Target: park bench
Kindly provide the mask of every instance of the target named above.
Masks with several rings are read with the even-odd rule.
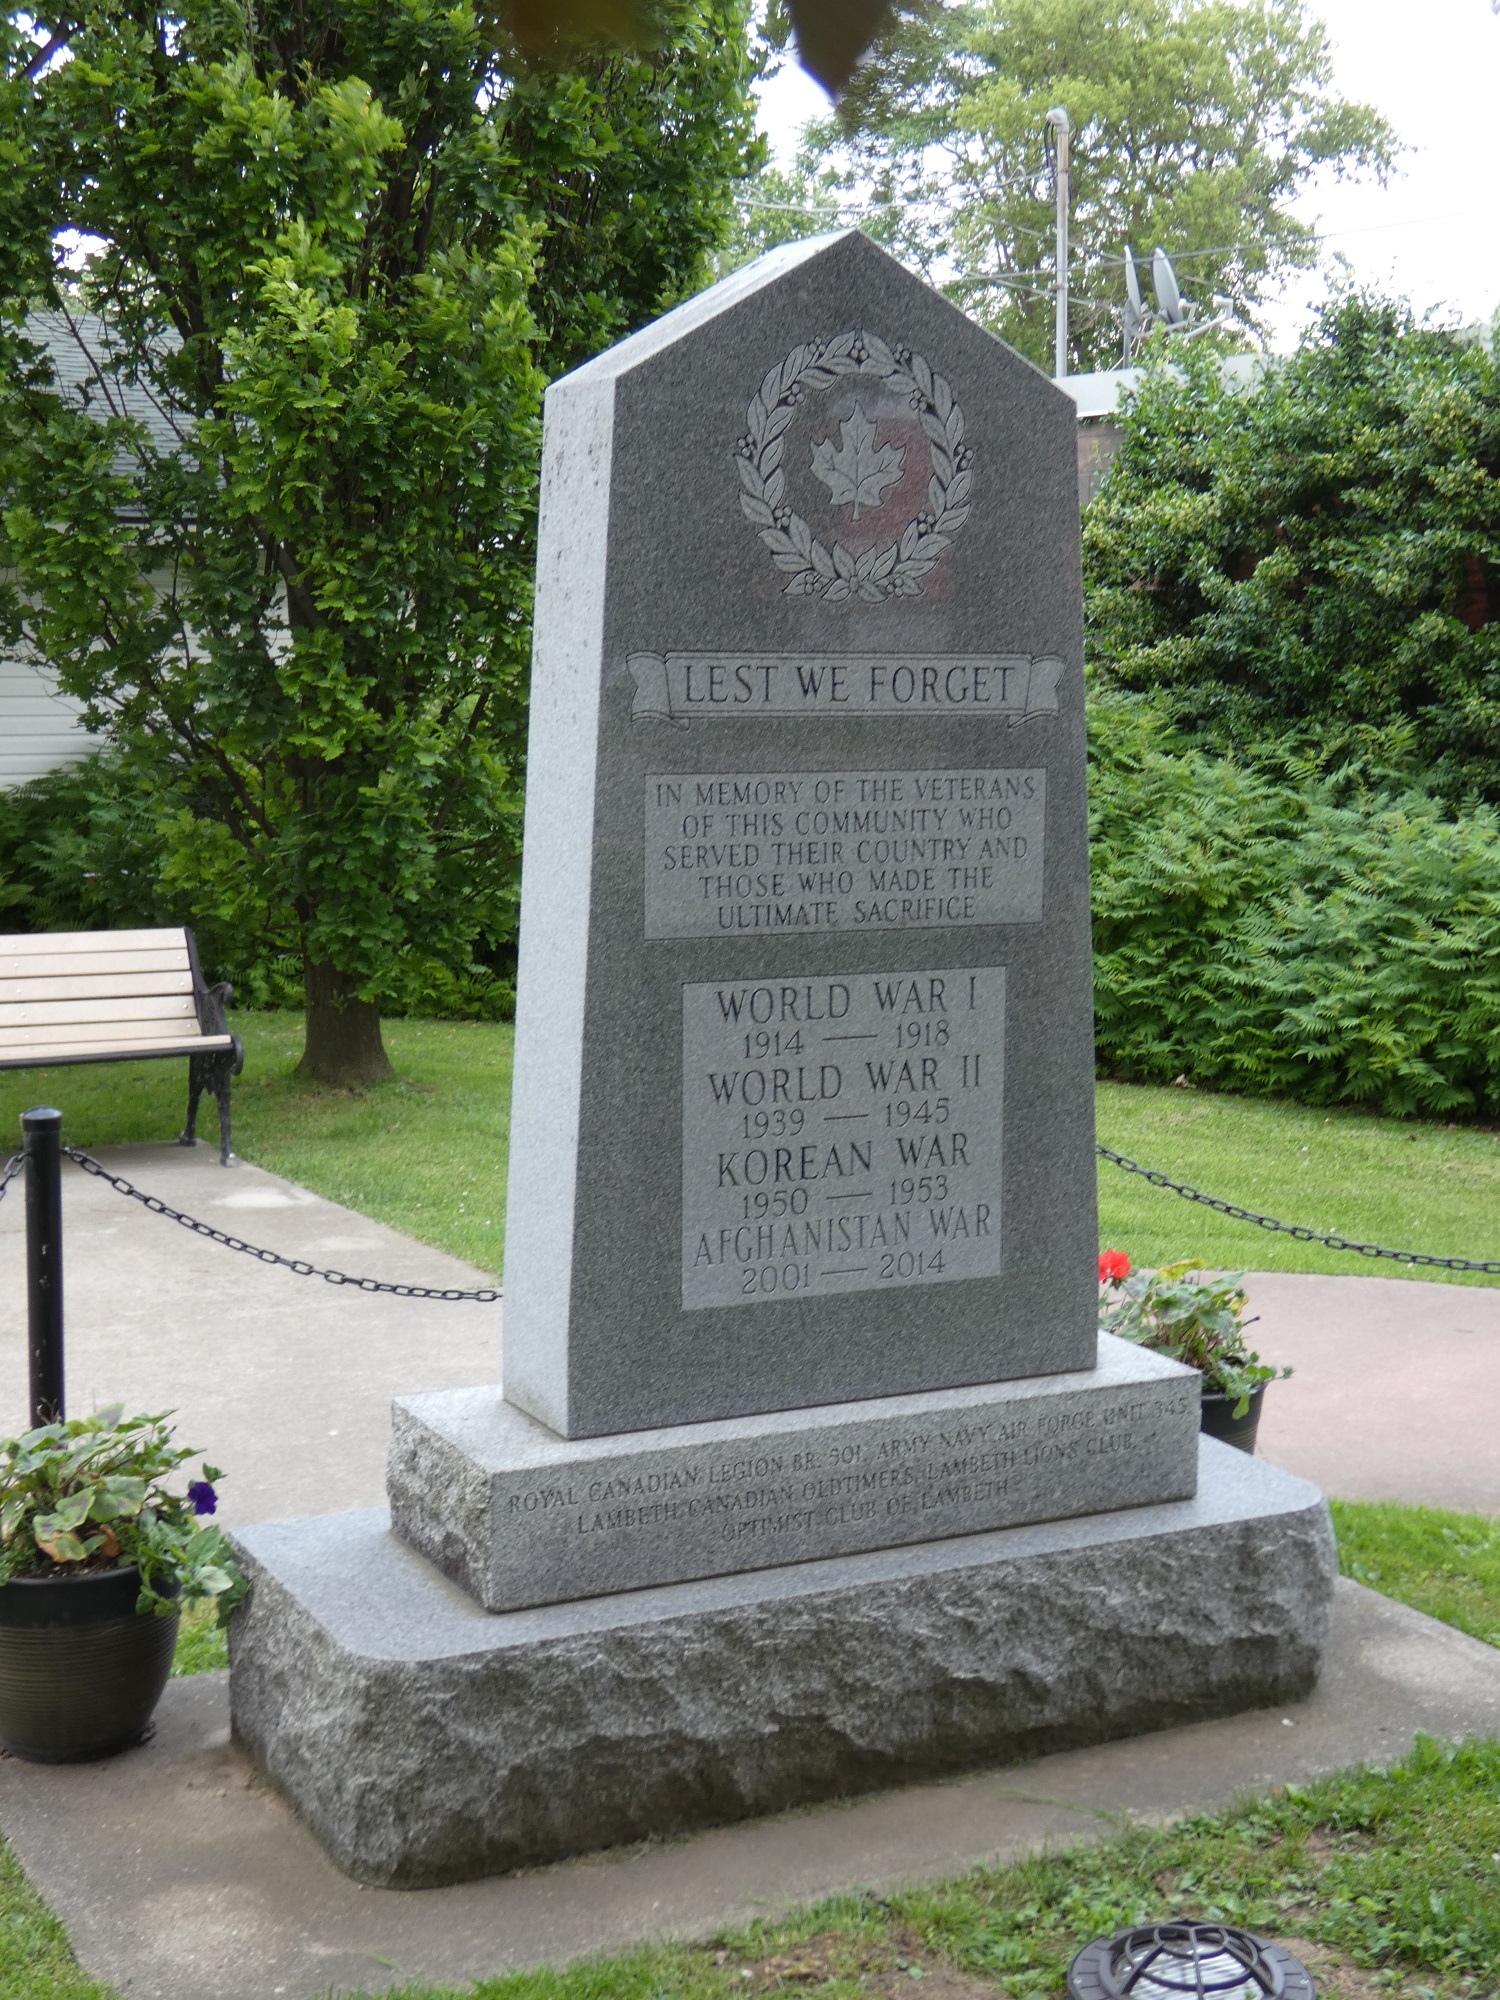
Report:
[[[191,932],[183,928],[0,936],[0,1070],[182,1056],[189,1058],[188,1120],[178,1142],[193,1146],[199,1102],[205,1089],[213,1091],[219,1110],[222,1164],[230,1160],[230,1081],[243,1067],[243,1045],[226,1029],[225,1010],[234,997],[230,984],[204,985]]]

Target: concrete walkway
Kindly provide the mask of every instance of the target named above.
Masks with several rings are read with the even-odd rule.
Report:
[[[1267,1389],[1259,1443],[1260,1454],[1342,1498],[1404,1501],[1500,1516],[1500,1289],[1377,1277],[1361,1273],[1347,1276],[1254,1273],[1247,1282],[1253,1310],[1261,1316],[1250,1340],[1267,1361],[1292,1364],[1294,1376]]]
[[[418,1389],[468,1386],[499,1379],[500,1305],[414,1301],[334,1286],[257,1262],[194,1235],[65,1163],[63,1184],[67,1399],[72,1414],[120,1400],[132,1411],[177,1410],[177,1435],[226,1471],[220,1517],[229,1525],[382,1505],[391,1397]],[[323,1266],[394,1281],[470,1289],[495,1281],[446,1255],[243,1162],[223,1170],[214,1147],[165,1145],[104,1149],[98,1157],[133,1183],[232,1235]],[[9,1432],[27,1421],[24,1201],[17,1181],[0,1207],[0,1424]]]

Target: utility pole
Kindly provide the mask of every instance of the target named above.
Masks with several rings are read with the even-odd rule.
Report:
[[[1057,380],[1068,374],[1068,242],[1070,199],[1070,121],[1066,109],[1059,106],[1048,111],[1046,119],[1053,143],[1056,202],[1056,275],[1054,288],[1056,317],[1054,375]]]

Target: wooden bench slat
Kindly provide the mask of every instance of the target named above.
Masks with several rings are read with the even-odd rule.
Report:
[[[231,1162],[230,1083],[237,1040],[227,1031],[205,1035],[201,1020],[223,1022],[222,993],[204,987],[189,930],[173,928],[0,935],[0,1072],[47,1072],[63,1066],[188,1058],[189,1068],[188,1130],[192,1132],[205,1087],[218,1099],[221,1163]],[[25,1087],[42,1091],[41,1080]]]
[[[0,966],[0,1007],[17,1003],[44,1005],[72,1000],[115,999],[193,994],[192,970],[185,966],[140,972],[29,979],[7,978]]]
[[[139,930],[0,935],[0,1071],[42,1070],[69,1065],[191,1057],[232,1051],[236,1039],[229,1033],[203,1034],[197,1009],[205,996],[188,932],[178,928]],[[229,1160],[228,1066],[217,1066],[213,1088],[220,1101],[221,1159]],[[196,1115],[197,1094],[191,1098],[191,1114]]]
[[[75,1023],[109,1023],[142,1020],[197,1021],[197,1015],[193,997],[189,994],[181,996],[155,996],[115,999],[87,999],[55,1002],[49,1005],[13,1004],[0,1005],[0,1031],[38,1026],[49,1027]]]
[[[65,952],[74,947],[98,952],[107,942],[110,949],[185,950],[183,929],[158,928],[133,930],[0,935],[0,957],[19,956]]]
[[[103,1060],[144,1060],[158,1057],[183,1056],[232,1046],[232,1036],[219,1037],[196,1036],[158,1042],[117,1042],[93,1044],[54,1044],[40,1045],[22,1052],[0,1049],[0,1070],[63,1065]]]
[[[123,975],[186,972],[191,977],[191,965],[185,946],[171,951],[100,951],[21,957],[7,956],[0,950],[0,978],[20,980],[45,979],[61,976]]]
[[[174,1020],[199,1018],[190,992],[185,994],[140,994],[136,1000],[50,1000],[43,1002],[28,1000],[8,1000],[0,1005],[0,1027],[19,1028],[37,1020]]]
[[[36,1048],[46,1046],[88,1047],[100,1043],[111,1045],[129,1043],[142,1046],[167,1041],[186,1041],[206,1045],[203,1037],[196,1035],[182,1022],[159,1021],[150,1023],[98,1024],[21,1032],[0,1030],[0,1057],[20,1058]]]

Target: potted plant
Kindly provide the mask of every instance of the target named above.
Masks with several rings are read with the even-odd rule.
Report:
[[[166,1415],[122,1416],[118,1407],[0,1441],[0,1743],[13,1754],[33,1761],[71,1762],[107,1755],[141,1739],[169,1675],[182,1607],[216,1598],[222,1623],[246,1588],[222,1530],[202,1519],[216,1510],[218,1470],[205,1464],[202,1477],[175,1493],[164,1482],[196,1453],[174,1445]]]
[[[1243,1288],[1244,1272],[1211,1275],[1197,1259],[1180,1262],[1153,1272],[1133,1271],[1125,1253],[1107,1250],[1099,1258],[1101,1328],[1196,1368],[1202,1376],[1201,1430],[1253,1454],[1265,1386],[1272,1378],[1291,1375],[1291,1367],[1273,1368],[1245,1344],[1247,1298]]]

